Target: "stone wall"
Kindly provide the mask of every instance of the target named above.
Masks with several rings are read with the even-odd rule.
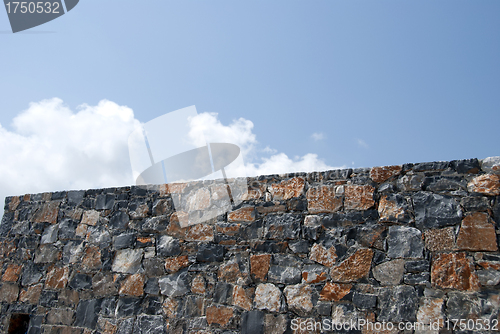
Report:
[[[212,201],[218,190],[210,184],[197,182],[144,188],[134,187],[48,193],[7,198],[0,230],[0,332],[5,333],[23,314],[29,316],[29,333],[290,333],[297,325],[302,325],[301,333],[320,333],[310,328],[317,321],[343,323],[362,319],[373,326],[347,327],[352,333],[378,333],[376,326],[396,327],[385,333],[397,333],[399,324],[426,324],[415,333],[437,333],[438,321],[447,328],[454,319],[463,319],[465,324],[486,327],[487,319],[493,327],[500,315],[500,255],[498,251],[498,234],[500,230],[500,158],[489,158],[481,162],[476,159],[296,174],[264,176],[248,179],[249,190],[241,204],[232,211],[200,224],[184,226],[185,213],[173,211],[172,197],[209,190]],[[215,204],[206,199],[200,210]]]

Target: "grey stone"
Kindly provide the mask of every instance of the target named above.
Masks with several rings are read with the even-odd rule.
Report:
[[[104,316],[105,317],[114,317],[116,308],[116,299],[113,297],[109,298],[103,298],[100,306],[100,314]]]
[[[113,194],[101,194],[96,197],[95,209],[100,210],[109,210],[113,209],[115,199],[115,195]]]
[[[181,251],[180,248],[179,240],[172,237],[170,236],[164,235],[159,238],[159,239],[156,246],[157,248],[157,253],[158,255],[166,257],[179,255]]]
[[[289,244],[289,248],[295,253],[308,253],[309,251],[309,242],[306,240],[299,240],[301,241],[294,242],[290,242]]]
[[[23,268],[21,284],[24,286],[32,285],[38,283],[45,273],[39,265],[30,264],[26,264]]]
[[[73,220],[69,218],[65,218],[58,224],[59,226],[58,230],[59,228],[58,235],[59,239],[62,240],[75,239],[75,234],[78,223]]]
[[[197,318],[189,319],[188,328],[191,329],[204,329],[208,327],[208,323],[207,322],[206,317],[195,317]]]
[[[84,245],[83,241],[70,241],[64,246],[63,251],[63,263],[66,264],[75,263],[80,261],[83,254],[84,249]]]
[[[158,258],[150,258],[148,259],[144,259],[143,263],[144,267],[145,273],[148,277],[161,276],[165,274],[165,262]]]
[[[461,212],[457,202],[453,197],[434,194],[427,192],[419,192],[413,196],[413,201],[415,213],[416,225],[419,228],[436,228],[458,224],[461,220]]]
[[[410,286],[397,286],[393,287],[381,288],[378,296],[380,312],[377,319],[380,321],[400,322],[409,321],[416,321],[416,315],[418,304],[418,298],[414,288]]]
[[[103,226],[97,225],[99,226],[89,226],[87,230],[87,239],[90,243],[98,245],[100,248],[104,248],[109,246],[111,242],[111,236],[107,229]]]
[[[52,225],[51,225],[46,228],[41,238],[41,242],[39,242],[43,245],[44,244],[54,243],[57,241],[58,233],[59,226],[56,224]]]
[[[466,211],[485,211],[489,209],[490,207],[490,199],[485,196],[469,196],[467,197],[462,197],[460,203],[460,204],[464,209]]]
[[[58,296],[57,292],[53,291],[51,291],[43,290],[40,296],[38,304],[44,307],[51,308],[52,308],[57,306],[58,300]]]
[[[166,325],[165,321],[162,316],[154,315],[141,315],[137,317],[134,328],[133,334],[162,334],[166,333]]]
[[[204,244],[200,245],[198,250],[196,260],[202,262],[222,262],[224,257],[224,247],[220,245],[210,244]]]
[[[134,316],[130,318],[127,318],[119,322],[119,324],[117,328],[116,334],[132,334],[133,329],[135,320]]]
[[[184,295],[190,290],[189,283],[188,275],[186,270],[177,273],[165,276],[159,279],[159,284],[161,291],[161,295],[166,295],[170,297],[176,297]]]
[[[377,296],[373,294],[368,294],[364,293],[354,292],[352,297],[352,301],[355,306],[361,309],[371,309],[376,307],[377,300]]]
[[[29,221],[19,221],[21,222],[16,222],[12,227],[10,231],[11,234],[16,235],[29,235],[30,231],[30,225]]]
[[[76,312],[75,326],[84,327],[95,330],[98,318],[98,314],[100,310],[100,301],[95,299],[90,300],[82,300],[78,305]]]
[[[478,318],[483,314],[482,303],[479,297],[475,294],[471,294],[453,291],[448,293],[448,300],[446,304],[446,308],[448,315],[448,319],[468,319],[471,314]]]
[[[141,261],[143,256],[143,249],[124,249],[116,252],[116,255],[112,266],[112,270],[116,272],[120,272],[125,273],[134,274],[142,269],[141,265]]]
[[[136,239],[136,233],[132,232],[126,232],[128,233],[123,233],[117,236],[113,237],[113,249],[116,250],[127,248],[131,248],[134,246]]]
[[[117,230],[122,230],[127,228],[130,219],[129,218],[128,214],[124,211],[116,211],[111,217],[109,221],[109,226],[114,229]]]
[[[28,329],[27,334],[38,334],[42,333],[42,323],[44,319],[44,316],[42,315],[31,315],[30,318],[29,325]]]
[[[117,303],[115,314],[117,318],[122,318],[136,315],[140,313],[141,309],[141,298],[129,297],[124,297],[119,299]]]
[[[362,223],[375,223],[379,220],[379,215],[377,210],[365,210],[361,211],[357,210],[358,211],[339,212],[327,215],[322,217],[321,221],[324,228],[329,229],[340,227],[344,227]]]
[[[394,226],[389,226],[389,231],[387,241],[388,249],[387,253],[389,257],[394,258],[421,258],[423,254],[423,249],[424,247],[420,230],[411,227],[405,226]]]
[[[161,216],[157,216],[159,217],[146,218],[144,222],[141,227],[142,231],[146,232],[155,233],[162,232],[166,230],[168,226],[168,221],[165,217]]]
[[[439,192],[443,191],[466,190],[467,186],[466,181],[459,177],[452,177],[435,176],[431,177],[427,177],[424,182],[425,188],[426,191]]]
[[[287,248],[288,244],[287,242],[265,241],[256,241],[254,245],[253,250],[256,252],[272,253],[276,253],[285,252]]]
[[[250,311],[248,312],[244,312],[241,317],[241,329],[240,327],[241,334],[254,334],[263,333],[264,329],[264,312],[260,311]]]
[[[84,197],[85,193],[85,191],[84,190],[80,190],[78,191],[68,191],[67,194],[67,204],[70,206],[77,207],[82,201]]]
[[[159,283],[157,278],[153,277],[154,278],[148,278],[145,285],[144,290],[145,293],[153,295],[158,295],[160,291],[159,287]]]
[[[494,286],[499,284],[500,282],[500,272],[495,270],[480,270],[476,272],[478,276],[480,282],[482,286]]]
[[[117,292],[117,288],[112,274],[103,274],[101,271],[92,277],[92,285],[93,293],[97,296],[101,296],[112,295]]]
[[[480,166],[479,161],[475,158],[473,159],[468,159],[451,161],[450,165],[457,173],[462,174],[466,174],[475,173],[479,172],[480,168]]]
[[[302,216],[294,214],[288,213],[287,214],[277,215],[269,215],[264,218],[264,222],[265,230],[264,234],[266,239],[276,239],[280,240],[289,239],[297,239],[300,234],[300,230],[301,226]]]
[[[201,296],[189,295],[188,295],[182,299],[183,303],[182,310],[183,317],[188,318],[198,317],[202,315],[203,311],[203,306],[205,302],[205,298]]]
[[[80,273],[76,273],[69,283],[68,286],[74,290],[81,290],[88,289],[92,288],[92,277],[88,275]]]
[[[319,315],[326,316],[331,316],[332,307],[332,303],[328,302],[318,302],[316,306],[316,310]]]
[[[8,235],[14,223],[14,212],[6,212],[8,211],[4,212],[0,225],[0,235],[4,236]]]
[[[65,309],[60,308],[56,309],[51,309],[47,315],[47,324],[66,325],[71,325],[73,321],[74,311],[70,309]]]
[[[421,174],[416,174],[412,175],[405,175],[399,178],[397,182],[398,188],[402,191],[404,192],[417,191],[421,190],[423,186],[425,176]]]
[[[232,298],[233,287],[231,284],[223,282],[218,282],[214,290],[214,295],[213,299],[215,303],[224,304],[231,304]]]
[[[34,263],[38,264],[39,263],[50,263],[54,262],[59,259],[60,253],[59,249],[51,244],[46,244],[41,246],[40,246],[38,250],[35,255]]]
[[[376,280],[380,282],[381,285],[398,285],[403,278],[405,262],[403,259],[394,259],[396,260],[388,261],[376,266],[373,269],[373,275]]]
[[[293,284],[297,284],[301,282],[302,273],[300,268],[288,266],[271,265],[268,272],[268,281],[274,283]]]
[[[430,282],[430,273],[428,272],[422,272],[418,273],[410,273],[405,275],[404,278],[404,283],[410,285],[429,284]]]
[[[159,315],[163,313],[162,298],[163,297],[155,296],[148,296],[144,299],[143,306],[144,313],[151,315]]]
[[[415,260],[411,261],[407,261],[405,264],[405,268],[407,272],[417,273],[418,272],[424,272],[429,271],[430,267],[430,262],[427,260]]]
[[[481,161],[481,169],[486,172],[489,173],[500,174],[500,169],[497,167],[500,166],[500,156],[496,156],[494,157],[490,157],[486,158]]]
[[[418,163],[413,166],[412,170],[416,172],[429,171],[442,171],[446,169],[451,165],[448,161],[438,161],[436,162],[430,162]]]

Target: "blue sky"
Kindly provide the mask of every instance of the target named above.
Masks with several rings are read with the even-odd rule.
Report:
[[[144,122],[179,108],[196,105],[198,112],[217,112],[218,121],[227,126],[240,117],[252,122],[255,138],[254,163],[273,154],[283,153],[293,160],[313,152],[327,166],[362,167],[500,155],[498,141],[500,114],[500,3],[496,0],[468,1],[388,1],[342,1],[334,0],[298,1],[236,1],[82,0],[71,12],[55,20],[25,32],[11,34],[6,11],[0,11],[1,69],[0,82],[0,123],[5,131],[23,135],[23,129],[13,125],[14,118],[27,110],[30,104],[58,97],[67,109],[76,114],[82,104],[95,107],[103,99],[131,109],[136,120]],[[17,159],[5,147],[1,159]],[[59,140],[68,141],[71,134],[61,131]],[[60,183],[57,187],[69,188],[75,185]],[[31,175],[28,169],[23,177]]]

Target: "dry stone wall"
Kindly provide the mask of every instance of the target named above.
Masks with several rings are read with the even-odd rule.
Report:
[[[248,193],[232,195],[242,196],[243,202],[233,210],[200,224],[185,226],[185,213],[174,211],[172,198],[181,194],[201,199],[193,204],[201,212],[215,203],[218,189],[210,183],[195,182],[184,184],[57,192],[10,197],[6,199],[4,215],[0,227],[0,332],[5,333],[26,326],[29,334],[42,333],[199,333],[312,333],[329,332],[327,324],[352,324],[336,332],[369,333],[384,332],[375,326],[385,324],[386,333],[413,332],[410,327],[400,332],[399,325],[423,324],[414,333],[439,333],[438,323],[444,333],[452,333],[453,319],[464,320],[468,327],[490,324],[492,329],[500,316],[500,255],[498,251],[498,236],[500,229],[500,158],[489,158],[482,161],[476,159],[257,177],[248,179]],[[356,327],[360,318],[372,326]]]

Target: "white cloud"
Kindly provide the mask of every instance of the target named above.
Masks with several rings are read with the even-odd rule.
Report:
[[[326,135],[324,133],[318,132],[316,132],[312,134],[311,137],[312,138],[316,141],[318,141],[322,140],[326,138]]]
[[[95,106],[81,105],[74,111],[65,105],[61,99],[55,98],[30,104],[28,109],[20,113],[13,121],[11,131],[0,125],[0,197],[2,203],[5,196],[62,190],[97,188],[130,185],[133,181],[128,152],[128,135],[141,125],[131,109],[103,99]],[[192,119],[190,136],[196,141],[202,141],[202,132],[207,142],[227,142],[237,144],[241,148],[245,161],[246,176],[292,172],[334,169],[315,155],[310,153],[300,157],[290,158],[284,153],[278,153],[270,147],[260,148],[253,130],[253,122],[240,118],[227,125],[222,124],[214,113],[202,113]],[[263,152],[272,155],[264,158],[259,155]]]
[[[363,148],[368,149],[369,147],[369,145],[363,140],[358,138],[357,140],[358,146],[362,147]]]

